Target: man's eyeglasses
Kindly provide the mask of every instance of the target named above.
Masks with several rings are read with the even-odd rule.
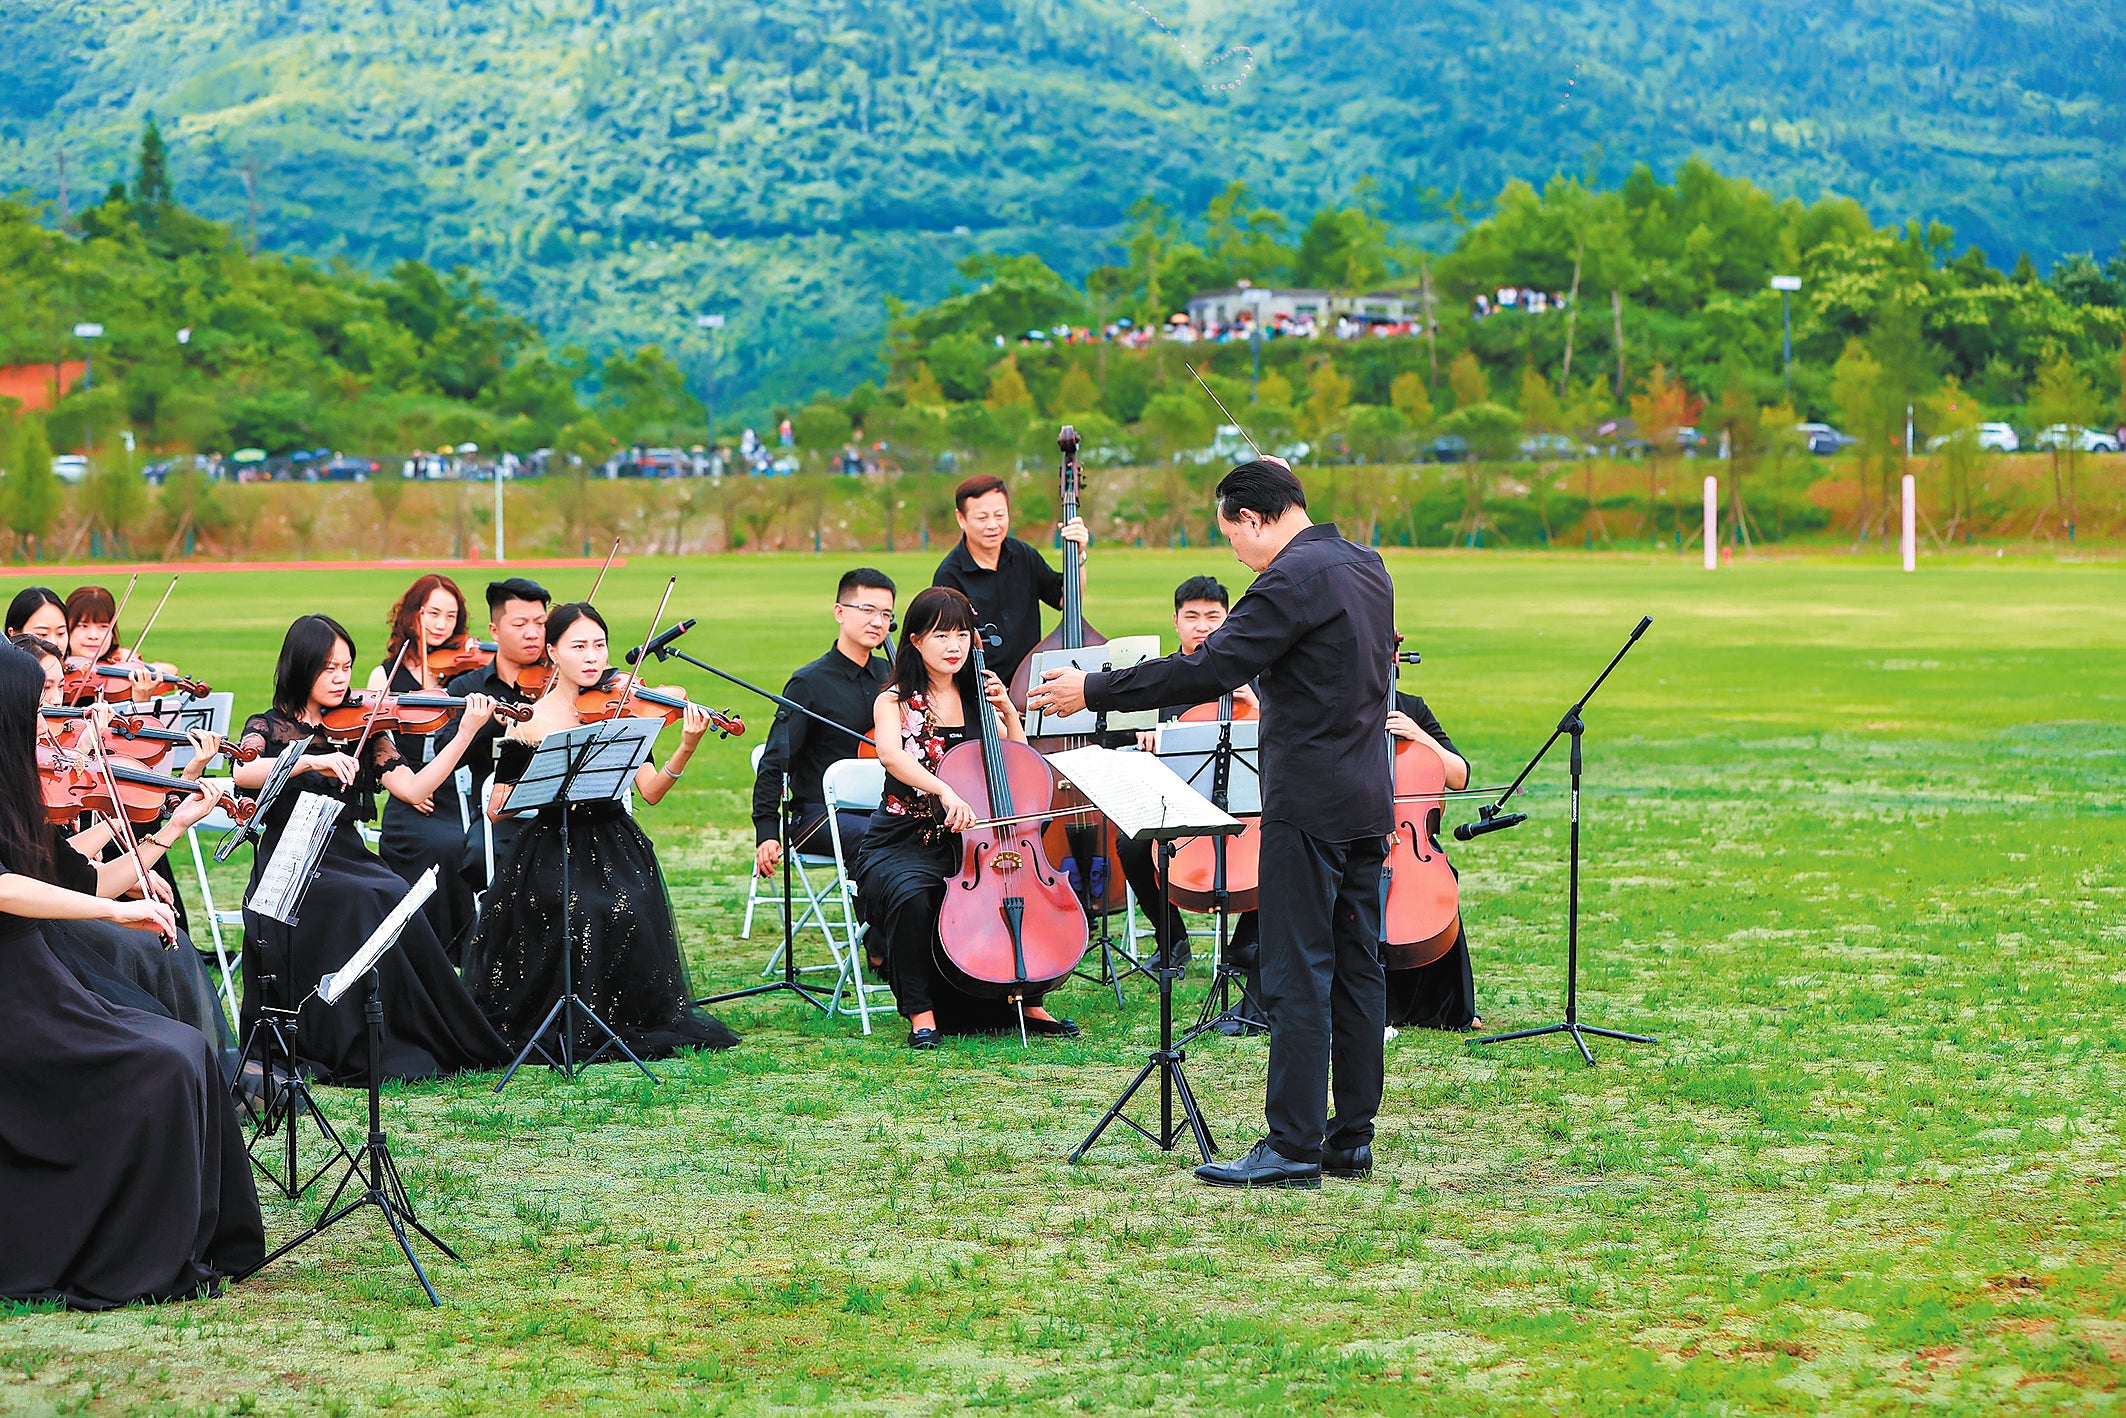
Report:
[[[873,621],[890,621],[894,615],[893,608],[836,602],[838,607],[850,611]]]

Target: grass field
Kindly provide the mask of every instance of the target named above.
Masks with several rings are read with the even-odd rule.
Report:
[[[0,1315],[0,1408],[35,1412],[682,1414],[776,1408],[1659,1413],[1913,1409],[2117,1412],[2126,1371],[2126,1246],[2118,1100],[2126,1061],[2126,811],[2126,573],[2046,562],[1930,563],[1916,576],[1840,560],[1741,564],[1712,576],[1674,559],[1391,554],[1420,687],[1488,782],[1512,773],[1643,612],[1656,625],[1589,712],[1584,1015],[1660,1036],[1655,1047],[1609,1046],[1591,1071],[1557,1040],[1477,1051],[1459,1037],[1407,1034],[1393,1042],[1376,1178],[1308,1194],[1211,1194],[1186,1175],[1193,1157],[1111,1137],[1081,1166],[1064,1160],[1149,1046],[1157,1010],[1140,985],[1125,1009],[1084,983],[1058,996],[1087,1038],[1056,1048],[961,1040],[928,1057],[777,1000],[729,1007],[743,1047],[668,1065],[660,1088],[608,1067],[575,1084],[527,1075],[496,1099],[482,1077],[393,1090],[386,1120],[424,1214],[467,1258],[434,1270],[448,1305],[431,1313],[375,1225],[353,1225],[214,1302],[93,1315]],[[1457,849],[1486,1022],[1507,1029],[1552,1019],[1561,1004],[1564,871],[1563,754],[1537,775],[1528,827]],[[703,657],[772,684],[825,646],[834,560],[750,557],[628,565],[600,596],[619,633],[638,636],[669,573]],[[385,608],[410,574],[186,575],[155,648],[259,707],[287,619],[310,608],[340,615],[374,656]],[[700,984],[729,988],[753,978],[769,942],[740,940],[746,743],[711,744],[675,795],[643,819],[661,847]],[[1087,615],[1108,634],[1158,629],[1174,581],[1231,560],[1206,551],[1098,556]],[[1190,1051],[1189,1072],[1228,1150],[1259,1135],[1264,1043],[1212,1039]],[[289,1235],[303,1217],[269,1201],[268,1235]],[[328,1090],[327,1109],[352,1123],[359,1096]],[[910,587],[927,563],[885,558]],[[767,720],[734,691],[705,696]],[[554,573],[564,597],[590,574]]]

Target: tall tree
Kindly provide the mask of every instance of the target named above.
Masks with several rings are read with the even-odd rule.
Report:
[[[150,117],[145,123],[139,146],[137,171],[133,194],[133,202],[145,208],[159,208],[170,204],[175,198],[170,180],[165,147],[156,122]]]

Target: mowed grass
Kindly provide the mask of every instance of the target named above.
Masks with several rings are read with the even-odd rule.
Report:
[[[1711,576],[1678,559],[1390,554],[1421,688],[1489,783],[1509,777],[1644,612],[1657,623],[1589,711],[1583,1012],[1588,1021],[1658,1034],[1656,1046],[1607,1045],[1591,1071],[1558,1039],[1477,1050],[1459,1037],[1407,1033],[1392,1043],[1376,1178],[1308,1194],[1213,1194],[1188,1178],[1193,1158],[1112,1133],[1083,1165],[1063,1160],[1142,1059],[1157,1026],[1153,999],[1074,983],[1058,1000],[1088,1035],[1062,1047],[966,1040],[913,1056],[890,1020],[871,1039],[780,997],[728,1006],[743,1047],[663,1065],[660,1087],[608,1067],[574,1083],[528,1073],[497,1099],[484,1077],[391,1090],[387,1126],[423,1213],[467,1258],[433,1267],[447,1307],[431,1313],[377,1224],[359,1220],[216,1301],[92,1316],[28,1312],[0,1318],[0,1405],[33,1411],[677,1414],[771,1408],[1656,1413],[1910,1409],[2116,1411],[2126,1366],[2126,1281],[2118,1103],[2126,1056],[2121,863],[2126,860],[2126,579],[2117,568],[1932,561],[1916,576],[1845,561],[1747,563]],[[1486,1021],[1506,1029],[1556,1018],[1563,988],[1563,751],[1534,779],[1529,826],[1456,849]],[[737,558],[629,564],[600,597],[619,635],[639,639],[669,574],[702,656],[769,685],[825,647],[835,558]],[[187,575],[150,647],[261,706],[286,620],[310,608],[340,615],[374,656],[386,605],[412,574]],[[747,745],[712,742],[668,803],[649,813],[703,988],[754,980],[774,927],[741,942]],[[1239,571],[1224,552],[1099,554],[1087,614],[1108,634],[1161,629],[1172,583],[1194,570]],[[1187,1063],[1223,1147],[1258,1136],[1265,1044],[1210,1038]],[[935,557],[879,557],[912,591]],[[268,1201],[269,1234],[290,1235],[310,1211]],[[732,689],[707,695],[765,726],[763,708]],[[327,1109],[351,1126],[360,1096],[327,1090]],[[590,580],[573,570],[549,578],[568,597]]]

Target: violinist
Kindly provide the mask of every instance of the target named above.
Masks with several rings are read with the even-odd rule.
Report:
[[[1184,969],[1191,958],[1189,935],[1178,907],[1163,901],[1152,844],[1118,837],[1115,850],[1141,908],[1152,923],[1161,963]],[[1176,586],[1174,619],[1180,655],[1194,653],[1229,614],[1230,592],[1215,576],[1197,575]],[[1245,996],[1231,1032],[1260,1032],[1266,1022],[1256,1018],[1260,989],[1257,973],[1257,913],[1251,910],[1234,914],[1227,950],[1231,959],[1242,967],[1246,981]],[[1245,684],[1234,691],[1236,706],[1257,707],[1255,689]],[[1176,720],[1187,706],[1161,706],[1161,720]],[[1151,752],[1156,736],[1149,731],[1138,734],[1139,750]]]
[[[1471,962],[1465,931],[1458,928],[1455,941],[1444,955],[1426,966],[1388,971],[1386,975],[1386,1018],[1389,1025],[1463,1032],[1480,1027]],[[1387,729],[1392,738],[1428,743],[1439,754],[1445,766],[1446,787],[1457,792],[1468,786],[1471,769],[1423,698],[1397,690],[1395,709],[1388,714]]]
[[[125,663],[130,657],[120,643],[118,627],[115,622],[117,602],[107,587],[84,584],[71,592],[64,603],[67,626],[67,655],[72,660],[93,665]],[[132,671],[132,699],[140,704],[154,700],[156,679],[153,670],[140,663]]]
[[[101,1310],[138,1301],[177,1300],[216,1293],[223,1279],[250,1271],[265,1255],[258,1199],[228,1089],[209,1042],[196,1028],[149,1009],[113,1004],[83,988],[52,951],[46,932],[54,926],[98,923],[137,935],[159,951],[158,935],[176,929],[167,907],[153,900],[113,900],[55,883],[51,844],[41,812],[36,747],[45,674],[30,652],[0,645],[0,955],[6,985],[0,989],[0,1299]]]
[[[949,749],[977,735],[971,714],[996,712],[1006,738],[1025,742],[1025,731],[1002,678],[994,671],[978,686],[971,657],[976,612],[965,596],[951,587],[931,587],[914,597],[888,685],[873,703],[874,735],[886,775],[882,799],[863,840],[855,875],[859,907],[870,927],[865,942],[873,968],[883,970],[903,1016],[910,1022],[909,1047],[935,1050],[944,1032],[992,1032],[1007,1028],[1015,1017],[1004,1001],[974,997],[954,987],[937,964],[938,932],[946,880],[959,871],[962,855],[958,834],[975,823],[975,812],[934,772]],[[1080,1031],[1073,1021],[1055,1018],[1030,994],[1024,1003],[1027,1034],[1076,1038]]]
[[[837,632],[835,643],[827,652],[794,673],[784,686],[783,697],[851,731],[837,734],[806,715],[779,706],[756,772],[752,810],[756,836],[756,872],[765,879],[780,866],[784,777],[788,775],[791,793],[791,842],[796,850],[820,851],[825,823],[824,773],[836,761],[855,756],[860,743],[854,735],[871,733],[874,700],[889,679],[890,661],[878,652],[894,625],[895,584],[882,572],[864,566],[845,572],[837,587],[833,612]],[[868,826],[869,814],[844,812],[840,828],[844,840],[854,844]]]
[[[1377,649],[1393,639],[1393,585],[1378,553],[1340,537],[1334,525],[1311,522],[1302,483],[1281,460],[1263,458],[1235,467],[1217,486],[1219,527],[1257,578],[1226,621],[1195,651],[1109,672],[1049,671],[1029,700],[1049,712],[1140,709],[1208,700],[1258,679],[1262,704],[1260,770],[1263,799],[1259,917],[1262,1000],[1272,1023],[1266,1113],[1270,1135],[1242,1158],[1196,1169],[1207,1184],[1232,1187],[1317,1187],[1324,1174],[1355,1179],[1371,1173],[1374,1120],[1383,1093],[1384,975],[1381,958],[1382,872],[1394,803],[1382,722],[1394,688],[1386,659]],[[1335,1114],[1326,1107],[1333,1064]]]
[[[261,1006],[304,1000],[297,1035],[298,1058],[322,1082],[357,1086],[368,1082],[368,1050],[360,989],[330,1007],[309,994],[321,977],[343,965],[406,894],[408,884],[367,849],[356,823],[374,816],[372,794],[380,788],[406,803],[429,799],[494,711],[493,700],[472,694],[451,738],[418,770],[404,762],[390,734],[373,732],[360,742],[338,743],[323,728],[325,714],[347,701],[356,653],[352,635],[328,616],[312,614],[292,622],[279,655],[272,706],[246,720],[242,738],[259,756],[234,770],[238,789],[254,794],[265,784],[279,755],[292,744],[304,745],[294,777],[266,812],[247,893],[255,889],[301,794],[324,794],[342,805],[293,926],[245,909],[244,1030],[247,1034]],[[384,1010],[383,1074],[387,1078],[411,1079],[499,1066],[507,1053],[460,981],[426,917],[416,914],[378,966]],[[274,976],[276,1000],[263,999],[257,976]]]
[[[638,1058],[663,1057],[685,1047],[727,1048],[740,1041],[732,1030],[691,1003],[695,999],[678,942],[676,924],[653,844],[620,803],[545,808],[517,834],[507,859],[498,858],[496,879],[465,955],[465,978],[484,1014],[514,1051],[529,1041],[563,991],[564,929],[561,813],[570,811],[567,845],[570,900],[566,923],[573,936],[572,987]],[[587,602],[557,606],[544,624],[555,677],[527,720],[497,740],[496,784],[490,810],[498,808],[546,735],[579,727],[578,691],[598,686],[608,675],[609,636],[603,617]],[[643,802],[655,806],[678,783],[710,724],[706,711],[690,706],[685,712],[680,743],[663,765],[647,762],[637,770],[633,788]],[[585,1035],[575,1042],[587,1054],[604,1041]]]
[[[68,626],[65,602],[49,587],[38,585],[25,588],[11,599],[5,618],[6,636],[30,635],[54,647],[63,660],[68,652]]]
[[[46,944],[83,986],[110,1003],[169,1017],[192,1026],[216,1043],[224,1067],[234,1066],[236,1042],[207,969],[174,913],[174,894],[165,879],[151,873],[186,829],[212,812],[223,799],[222,785],[208,781],[200,794],[186,798],[161,827],[137,836],[138,853],[102,859],[117,844],[110,823],[101,820],[81,831],[76,824],[51,827],[48,882],[75,891],[112,900],[138,896],[145,876],[149,896],[173,912],[177,932],[171,949],[153,934],[97,920],[51,921],[45,928]],[[43,676],[42,708],[60,704],[61,659],[55,646],[32,636],[9,636],[12,646],[33,656]],[[92,732],[101,732],[110,710],[102,705],[91,711]]]
[[[973,604],[977,625],[992,626],[1002,643],[986,658],[990,669],[1009,684],[1019,665],[1041,640],[1040,606],[1063,607],[1064,579],[1033,546],[1010,536],[1011,512],[1007,485],[994,475],[975,475],[958,484],[953,497],[962,538],[938,565],[932,585],[958,590]],[[1082,519],[1074,517],[1060,527],[1060,536],[1080,547],[1080,591],[1085,577],[1084,558],[1090,535]]]
[[[444,777],[427,800],[410,803],[391,796],[383,807],[378,852],[385,863],[411,884],[432,865],[440,867],[437,889],[422,909],[454,961],[474,915],[473,888],[462,876],[469,818],[462,818],[455,772]],[[382,661],[369,675],[368,689],[395,694],[444,692],[443,683],[428,664],[429,651],[456,641],[466,630],[466,606],[458,585],[447,576],[431,573],[417,578],[391,610],[389,636]],[[450,738],[454,725],[429,734],[400,731],[393,734],[401,758],[415,769],[427,764]]]
[[[546,655],[546,625],[551,596],[541,584],[520,576],[490,582],[484,594],[489,613],[488,637],[497,647],[490,665],[453,677],[447,684],[448,693],[459,696],[478,693],[505,704],[529,704],[539,696],[524,683],[527,671],[545,664]],[[464,756],[478,794],[495,769],[495,744],[500,728],[493,724],[484,726]],[[494,863],[499,870],[523,825],[513,817],[491,821],[485,830],[492,834]],[[486,867],[479,837],[466,842],[465,873],[477,886],[487,886]]]

